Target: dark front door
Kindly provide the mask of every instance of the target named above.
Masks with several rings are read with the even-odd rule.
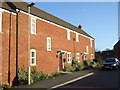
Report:
[[[63,65],[62,54],[60,52],[59,57],[59,71],[62,71],[63,69]]]

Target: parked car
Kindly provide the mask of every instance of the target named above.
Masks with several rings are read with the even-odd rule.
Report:
[[[101,68],[104,69],[118,69],[120,66],[120,61],[116,58],[106,58],[104,63],[103,63]]]

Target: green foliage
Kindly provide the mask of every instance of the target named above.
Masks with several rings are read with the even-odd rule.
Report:
[[[76,61],[77,60],[72,60],[72,64],[70,65],[66,65],[64,71],[68,72],[72,72],[82,70],[86,68],[87,68],[87,64],[86,66],[84,63]]]
[[[100,59],[96,59],[94,60],[88,60],[83,62],[79,62],[75,60],[72,60],[72,64],[70,65],[66,65],[64,71],[68,72],[72,72],[86,69],[90,67],[94,68],[92,67],[98,67],[102,64],[102,60]]]
[[[57,77],[61,75],[60,73],[54,73],[53,72],[52,77]]]
[[[62,74],[59,73],[55,73],[49,76],[49,75],[41,73],[43,72],[38,72],[36,68],[37,67],[33,67],[31,73],[31,81],[30,79],[31,83],[32,83],[36,82],[47,79],[59,76]],[[19,68],[18,73],[18,77],[19,85],[24,85],[28,83],[28,72],[26,72],[24,68],[19,69],[21,68]]]
[[[102,65],[103,61],[104,62],[102,59],[99,58],[97,58],[93,60],[95,62],[99,64],[98,66]]]
[[[3,83],[2,86],[3,90],[4,89],[10,88],[10,87],[9,83]]]
[[[64,69],[64,71],[69,72],[74,72],[75,70],[75,68],[71,65],[66,65]]]
[[[24,70],[26,69],[22,68],[20,69],[19,67],[18,72],[18,84],[20,85],[24,85],[28,83],[28,73]]]

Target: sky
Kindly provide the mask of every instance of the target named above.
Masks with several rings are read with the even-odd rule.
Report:
[[[95,41],[95,49],[98,50],[102,50],[100,51],[107,49],[105,48],[113,49],[113,47],[118,40],[118,3],[116,2],[34,2],[36,7],[37,7],[55,16],[76,26],[81,25],[82,25],[82,29],[93,37],[94,37]]]

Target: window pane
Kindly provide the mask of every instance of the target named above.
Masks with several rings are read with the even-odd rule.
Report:
[[[35,64],[35,60],[36,59],[32,58],[31,63],[34,64]]]
[[[51,38],[49,37],[47,37],[47,50],[50,51],[51,51]]]
[[[35,57],[35,53],[33,51],[31,56],[34,57]]]
[[[32,18],[31,19],[31,34],[36,34],[36,19]]]
[[[32,23],[35,23],[35,19],[32,19]]]

